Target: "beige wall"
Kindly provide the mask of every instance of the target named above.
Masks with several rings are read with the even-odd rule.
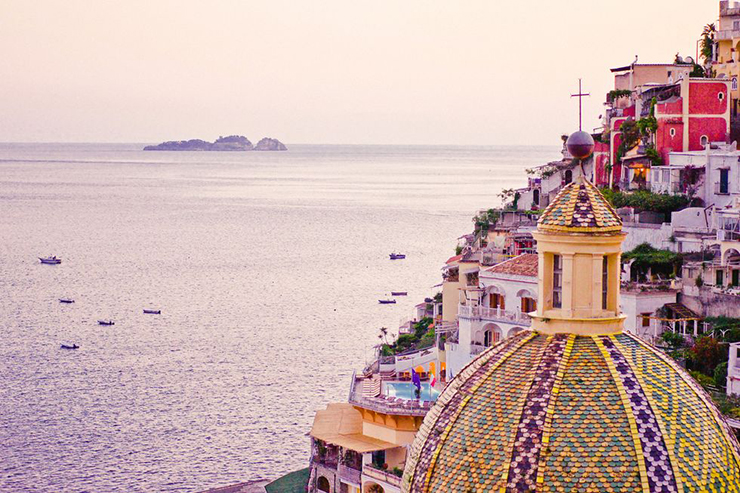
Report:
[[[457,318],[459,294],[460,282],[444,282],[442,287],[443,301],[442,305],[443,311],[442,320],[449,322],[454,322]]]
[[[408,445],[412,443],[416,433],[416,430],[412,431],[402,430],[392,428],[363,420],[363,434],[367,436],[388,442],[401,445]]]
[[[606,333],[621,330],[623,322],[618,306],[619,286],[619,267],[621,252],[621,243],[626,235],[622,234],[601,236],[595,235],[559,234],[537,232],[533,234],[537,241],[539,258],[539,299],[544,301],[538,305],[537,314],[533,321],[533,328],[551,333],[580,331],[579,326],[587,333]],[[553,308],[552,284],[554,255],[562,255],[562,308]],[[602,299],[602,272],[604,255],[608,262],[607,309],[603,310]]]

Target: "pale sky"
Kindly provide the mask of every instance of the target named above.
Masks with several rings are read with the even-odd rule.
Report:
[[[289,143],[388,144],[558,144],[559,134],[577,129],[577,101],[570,98],[581,76],[591,97],[584,100],[584,127],[595,127],[613,78],[608,68],[630,64],[637,54],[642,63],[672,62],[676,52],[694,57],[702,26],[717,19],[719,0],[584,0],[552,2],[481,0],[243,0],[217,1],[0,0],[0,141],[63,142],[151,142],[193,138],[216,139],[219,135],[244,134],[254,142],[267,135]]]

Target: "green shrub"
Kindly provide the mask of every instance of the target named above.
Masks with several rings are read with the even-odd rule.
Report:
[[[714,386],[714,379],[698,371],[693,370],[689,372],[694,379],[703,387],[710,387]]]
[[[726,384],[728,372],[728,362],[724,362],[717,365],[713,374],[715,385],[720,388],[726,387]]]

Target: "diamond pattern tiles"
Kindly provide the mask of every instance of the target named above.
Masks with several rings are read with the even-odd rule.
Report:
[[[434,470],[433,463],[436,459],[439,448],[463,405],[468,402],[471,391],[494,369],[515,350],[535,336],[531,331],[525,331],[506,339],[482,354],[465,367],[447,386],[438,398],[434,406],[426,416],[408,454],[403,483],[405,491],[419,492],[428,490],[425,486],[427,479]]]
[[[621,231],[622,223],[618,215],[601,193],[590,183],[584,180],[580,180],[564,187],[544,211],[538,222],[538,228],[543,231],[564,232],[616,232]]]
[[[591,490],[606,493],[642,492],[642,484],[629,422],[620,396],[606,362],[594,341],[589,337],[578,337],[574,344],[559,394],[555,403],[550,444],[543,451],[543,478],[536,491],[551,493],[579,493]]]
[[[621,334],[613,339],[615,344],[632,368],[634,373],[651,405],[668,449],[677,481],[684,492],[729,493],[740,492],[740,468],[733,450],[734,446],[724,430],[715,419],[714,410],[709,408],[710,404],[699,397],[703,391],[692,388],[683,377],[680,369],[674,367],[644,343],[626,334]]]
[[[639,446],[641,450],[645,468],[645,476],[651,493],[677,493],[678,491],[668,451],[661,431],[649,402],[631,368],[610,337],[602,336],[599,342],[612,361],[611,367],[619,380],[624,394],[623,399],[630,408],[635,428],[633,432],[639,440]]]
[[[512,377],[505,379],[487,377],[461,409],[445,440],[438,446],[434,477],[428,483],[428,491],[436,492],[449,491],[498,491],[505,483],[508,466],[507,462],[515,437],[526,395],[534,376],[536,367],[531,363],[539,358],[547,340],[546,336],[538,336],[502,362],[496,373],[501,372]]]
[[[594,493],[740,493],[740,462],[737,445],[708,396],[670,358],[629,334],[610,336],[543,335],[526,330],[484,352],[452,380],[426,418],[410,450],[402,484],[402,492]]]
[[[564,334],[559,334],[550,338],[549,343],[540,361],[531,387],[527,396],[514,443],[509,468],[507,487],[509,491],[534,491],[536,486],[537,472],[547,409],[556,379],[557,372],[565,351],[568,336]]]

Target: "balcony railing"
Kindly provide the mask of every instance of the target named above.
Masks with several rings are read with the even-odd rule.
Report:
[[[487,320],[520,324],[530,326],[531,320],[527,314],[520,312],[515,312],[503,310],[499,308],[475,307],[460,305],[458,308],[458,315],[463,318]]]
[[[471,355],[476,355],[481,354],[486,348],[487,350],[486,346],[481,345],[477,344],[471,344],[471,349],[470,351]]]
[[[361,471],[352,467],[340,463],[337,470],[339,477],[344,480],[351,483],[359,485],[361,484]],[[361,465],[358,467],[362,467]]]
[[[363,473],[367,476],[373,479],[384,482],[392,486],[399,487],[401,486],[401,477],[395,475],[386,471],[380,470],[366,464],[363,469]]]
[[[740,38],[740,30],[724,30],[715,32],[716,40],[730,40],[734,38]]]

